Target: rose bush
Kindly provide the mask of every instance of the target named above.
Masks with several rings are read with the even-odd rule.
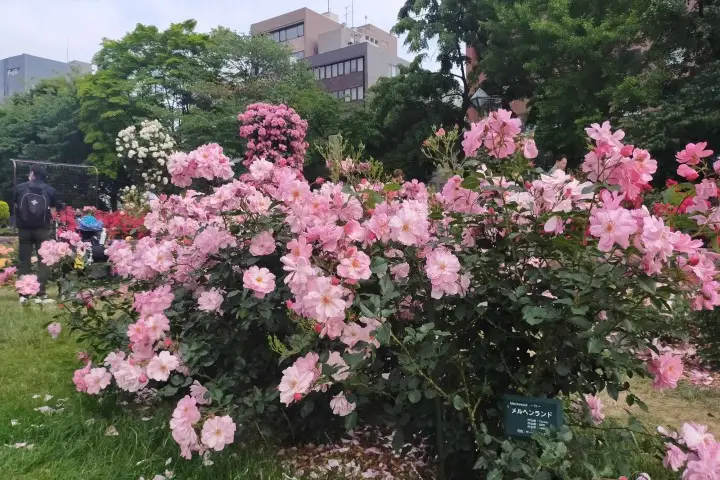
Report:
[[[538,155],[532,139],[521,134],[521,123],[505,111],[494,112],[463,135],[464,163],[453,150],[454,134],[437,134],[424,145],[428,152],[451,152],[453,169],[463,168],[436,193],[417,181],[397,183],[363,179],[351,183],[327,182],[313,190],[300,171],[305,144],[303,122],[287,107],[255,106],[241,117],[241,135],[253,139],[244,174],[235,180],[219,145],[207,145],[187,154],[175,152],[168,161],[172,181],[185,192],[153,200],[144,224],[151,234],[133,245],[116,240],[107,251],[123,285],[78,287],[75,306],[66,310],[70,324],[95,346],[94,358],[75,374],[76,389],[95,395],[112,384],[127,392],[180,398],[169,422],[172,434],[186,458],[258,435],[289,440],[332,434],[339,418],[347,429],[359,423],[392,426],[396,447],[430,435],[440,464],[452,478],[503,478],[512,471],[513,478],[587,478],[620,471],[624,458],[593,458],[588,439],[566,428],[529,440],[507,440],[503,433],[501,399],[507,392],[567,399],[566,416],[575,424],[595,425],[604,419],[597,393],[605,391],[614,398],[629,388],[628,376],[652,376],[655,388],[673,388],[684,373],[681,359],[651,343],[655,337],[673,338],[682,322],[674,312],[712,309],[720,303],[716,255],[702,239],[703,232],[717,229],[715,174],[686,150],[681,163],[704,177],[694,188],[695,230],[688,233],[673,228],[670,220],[650,212],[642,202],[657,164],[647,151],[622,143],[623,131],[613,131],[607,122],[586,129],[593,144],[578,179],[558,169],[551,175],[535,170],[530,159]],[[696,462],[686,468],[712,470],[714,464]],[[629,392],[627,404],[643,403]]]

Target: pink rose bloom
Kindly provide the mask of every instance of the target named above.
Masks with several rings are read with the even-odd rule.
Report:
[[[102,368],[94,368],[82,378],[87,388],[86,392],[91,395],[98,394],[109,385],[112,377],[110,373],[106,369],[101,367]]]
[[[301,357],[297,358],[293,365],[297,368],[299,372],[309,372],[313,374],[313,382],[318,379],[321,375],[321,371],[318,364],[319,362],[319,355],[314,352],[309,352],[305,357]]]
[[[78,392],[87,392],[87,385],[85,382],[85,376],[90,373],[91,367],[91,363],[88,361],[85,367],[82,368],[75,371],[73,377],[73,382]]]
[[[390,268],[390,271],[396,282],[402,279],[407,278],[409,274],[410,268],[409,264],[407,262],[403,262],[403,263],[395,265]]]
[[[428,234],[428,223],[426,218],[410,207],[403,207],[397,214],[391,217],[388,225],[391,230],[390,235],[392,240],[398,241],[404,245],[411,246],[415,245],[419,246],[427,242]]]
[[[683,480],[715,480],[720,478],[720,446],[715,445],[714,448],[706,449],[702,449],[695,453],[689,456],[685,472],[683,474]]]
[[[51,266],[59,262],[62,258],[72,256],[73,251],[69,244],[52,240],[44,241],[38,251],[38,254],[44,264]]]
[[[705,447],[710,446],[715,443],[715,439],[713,435],[707,432],[708,428],[707,426],[693,423],[684,423],[680,430],[680,434],[684,440],[687,447],[693,450],[701,449]]]
[[[677,174],[682,177],[689,181],[693,181],[700,177],[699,176],[698,172],[693,169],[686,164],[681,164],[677,170]]]
[[[151,339],[156,341],[164,338],[166,332],[170,330],[169,319],[163,314],[154,314],[144,320],[144,333],[150,336]]]
[[[212,401],[208,394],[208,390],[196,380],[195,380],[190,388],[191,397],[200,405],[209,405]]]
[[[718,160],[713,163],[713,169],[715,173],[720,173],[720,160]]]
[[[461,266],[457,257],[444,248],[437,248],[426,255],[426,275],[430,279],[432,287],[431,296],[436,299],[442,298],[444,294],[454,295],[460,293],[460,277],[459,273]]]
[[[679,164],[695,165],[699,164],[703,158],[709,157],[713,154],[713,150],[704,150],[708,142],[700,142],[696,144],[690,143],[686,145],[685,149],[675,155]]]
[[[221,417],[212,417],[206,420],[203,426],[201,434],[201,440],[204,445],[216,451],[220,451],[233,442],[236,429],[236,426],[230,416],[223,416]]]
[[[329,355],[328,359],[326,364],[334,367],[338,370],[331,376],[336,382],[340,382],[348,378],[350,375],[349,367],[342,357],[338,351],[332,351]]]
[[[602,412],[603,405],[600,399],[594,395],[585,394],[584,398],[588,406],[594,424],[599,425],[604,420],[605,416]]]
[[[346,252],[347,256],[341,260],[340,264],[337,267],[337,272],[339,276],[356,280],[368,280],[371,276],[370,265],[371,263],[370,258],[363,252],[354,247],[353,247]]]
[[[274,252],[276,248],[275,241],[271,231],[265,231],[252,237],[249,249],[250,253],[255,256],[261,256],[268,255]]]
[[[613,210],[603,209],[593,211],[590,218],[590,234],[600,239],[598,243],[598,249],[604,252],[610,252],[616,244],[625,249],[629,246],[629,237],[639,229],[637,223],[629,211],[623,208],[618,208]]]
[[[523,142],[523,155],[528,159],[533,159],[537,157],[539,152],[535,143],[534,139],[528,139]]]
[[[125,360],[126,356],[125,352],[122,351],[112,352],[105,357],[103,364],[109,368],[110,373],[114,374],[121,365],[124,360]]]
[[[134,304],[135,310],[143,316],[150,316],[150,315],[162,313],[171,306],[172,302],[174,299],[174,294],[170,285],[164,285],[151,291],[135,293]]]
[[[311,388],[313,380],[313,373],[309,371],[300,371],[296,366],[291,366],[284,370],[282,379],[278,387],[280,394],[280,401],[288,406],[295,401],[299,401]]]
[[[341,416],[346,416],[353,412],[356,408],[356,404],[348,402],[343,392],[342,392],[337,395],[330,400],[330,406],[334,414]]]
[[[147,366],[147,376],[151,379],[159,381],[167,381],[171,372],[179,367],[180,363],[177,357],[167,351],[163,351],[151,359]]]
[[[546,222],[543,228],[546,233],[560,234],[564,232],[565,228],[565,222],[558,216],[553,216]]]
[[[222,304],[225,299],[219,289],[214,288],[210,290],[203,292],[200,296],[198,300],[198,309],[202,311],[211,312],[215,312],[219,311]]]
[[[250,165],[249,170],[250,174],[253,179],[257,181],[261,181],[265,180],[271,176],[272,171],[274,167],[272,163],[267,161],[263,159],[257,159]]]
[[[681,378],[683,371],[683,364],[680,356],[675,356],[670,353],[666,353],[659,356],[653,352],[648,367],[648,371],[655,376],[652,386],[657,390],[672,389],[676,388],[678,380]]]
[[[344,298],[344,293],[343,289],[337,286],[333,285],[331,280],[326,277],[319,277],[313,283],[309,291],[303,299],[303,303],[310,311],[311,317],[321,322],[333,317],[344,317],[347,304]]]
[[[667,442],[666,447],[667,449],[666,454],[663,460],[663,465],[667,468],[671,469],[676,472],[684,465],[688,458],[687,454],[675,445]]]
[[[52,322],[54,323],[49,324],[47,328],[48,332],[51,336],[53,339],[57,339],[62,329],[61,324],[56,322]]]
[[[8,267],[0,273],[0,284],[5,284],[11,276],[13,276],[17,271],[17,267]]]
[[[171,428],[173,424],[173,420],[177,423],[182,423],[190,425],[197,423],[201,419],[201,414],[197,406],[195,399],[188,395],[179,401],[172,415]]]
[[[256,266],[251,266],[243,275],[243,287],[254,291],[257,298],[264,298],[265,295],[272,292],[275,288],[275,276],[266,268],[260,268]]]
[[[36,275],[23,275],[18,278],[15,284],[15,288],[20,295],[27,296],[36,295],[40,289],[40,285],[38,279]]]
[[[119,388],[125,391],[133,393],[143,389],[148,384],[148,378],[143,368],[137,365],[133,365],[127,361],[123,361],[113,375]]]

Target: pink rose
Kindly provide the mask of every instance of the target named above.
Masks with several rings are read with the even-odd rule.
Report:
[[[48,332],[51,336],[53,339],[57,339],[62,329],[61,324],[56,322],[52,322],[54,323],[49,324],[47,328]]]

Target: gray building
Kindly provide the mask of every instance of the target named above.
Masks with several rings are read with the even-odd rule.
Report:
[[[251,34],[265,34],[279,42],[289,46],[295,58],[304,58],[310,65],[316,78],[328,92],[346,101],[364,101],[366,90],[372,86],[382,77],[391,77],[397,75],[399,66],[409,63],[397,56],[397,37],[371,24],[356,27],[352,27],[339,23],[337,16],[331,13],[320,14],[309,9],[303,8],[286,14],[256,23],[251,26]]]
[[[66,63],[26,54],[0,59],[0,103],[4,102],[12,95],[25,92],[32,88],[39,80],[68,75],[75,72],[79,74],[91,72],[91,65],[85,62],[73,61]]]

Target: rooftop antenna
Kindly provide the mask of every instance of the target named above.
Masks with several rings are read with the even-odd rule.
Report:
[[[354,28],[354,0],[352,0],[351,3],[351,11],[352,17],[351,15],[352,23],[352,28]]]
[[[327,10],[329,14],[331,11],[331,2],[332,1],[328,0],[328,8]]]
[[[348,23],[348,10],[350,7],[351,6],[346,6],[345,9],[345,24],[347,27]]]

